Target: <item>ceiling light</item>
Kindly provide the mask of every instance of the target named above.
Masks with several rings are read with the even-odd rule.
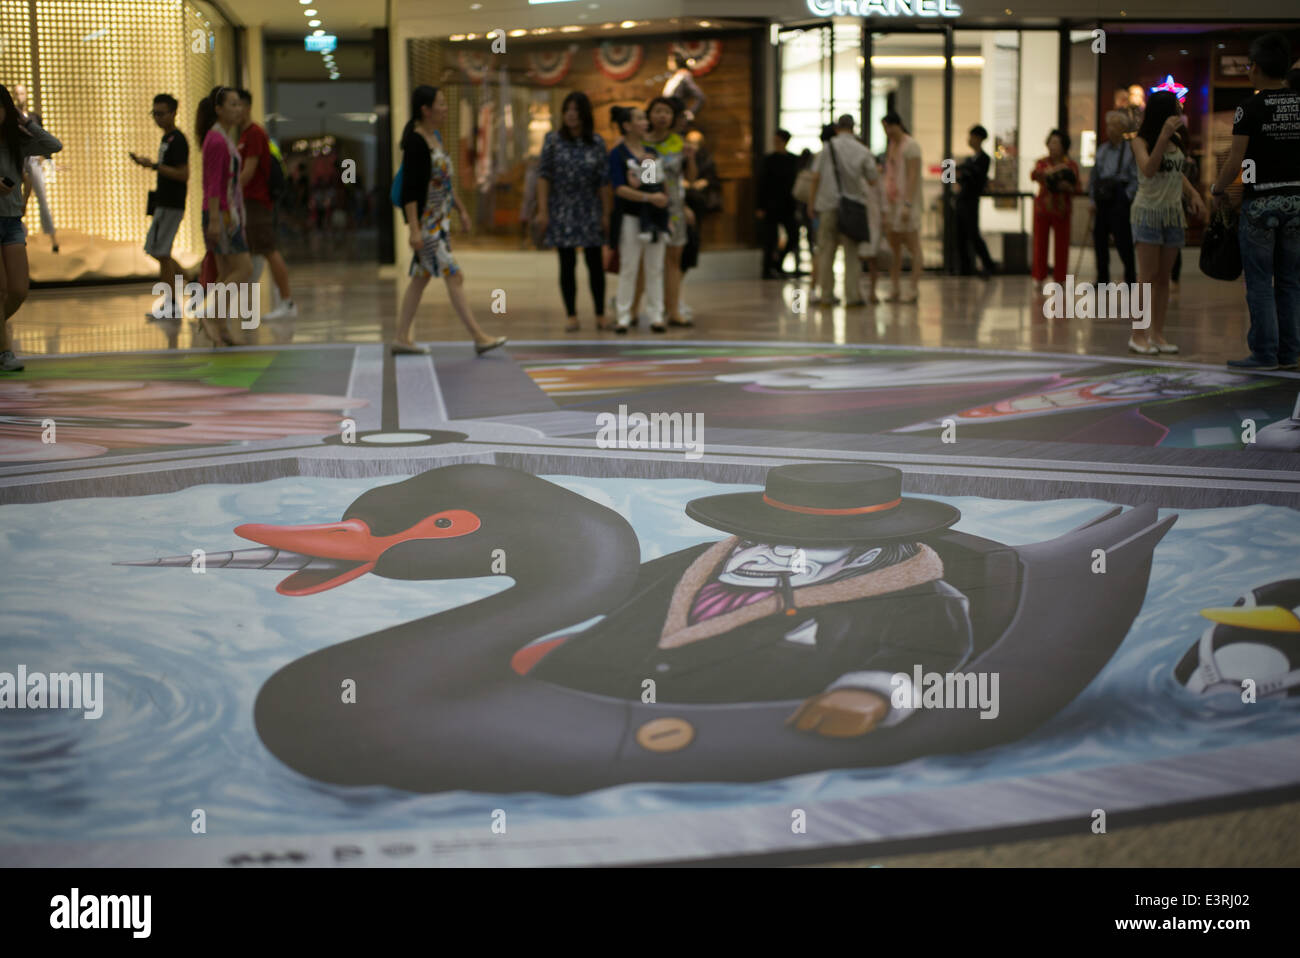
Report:
[[[568,33],[581,31],[583,28],[579,26],[574,26],[565,26],[560,28],[560,32]]]
[[[321,36],[325,35],[325,31],[322,29],[317,29],[313,31],[313,36]]]
[[[305,6],[309,4],[313,0],[299,0],[300,4]]]
[[[313,19],[309,21],[309,26],[316,27],[321,26],[321,21],[318,19]]]
[[[475,11],[482,8],[482,4],[481,3],[474,3],[470,5],[470,10]]]
[[[459,42],[465,40],[465,35],[452,35],[448,38],[450,42]]]
[[[611,22],[610,23],[606,23],[602,25],[602,29],[612,29],[617,25]]]
[[[636,26],[636,21],[630,20],[625,20],[619,25],[625,29],[631,28]]]
[[[517,37],[526,35],[527,31],[523,29],[516,29],[509,32],[508,35],[510,37]]]
[[[699,21],[699,26],[707,28],[712,26],[712,22],[705,20]]]
[[[317,10],[310,8],[303,11],[305,16],[315,16],[318,12]]]

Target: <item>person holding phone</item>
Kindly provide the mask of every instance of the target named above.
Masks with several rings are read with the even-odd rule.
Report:
[[[163,133],[156,161],[130,152],[129,157],[138,165],[156,172],[156,187],[151,196],[149,205],[151,220],[144,247],[145,252],[160,263],[160,281],[172,287],[177,276],[183,276],[183,269],[171,255],[174,240],[183,217],[189,176],[189,145],[185,136],[174,124],[179,101],[168,94],[159,94],[154,98],[151,116]],[[180,319],[181,304],[173,304],[174,316],[160,318],[151,311],[146,314],[148,319]]]
[[[26,231],[22,221],[24,208],[21,185],[24,167],[28,157],[51,155],[62,150],[61,142],[42,129],[35,117],[21,115],[8,89],[0,84],[0,295],[4,308],[4,321],[0,323],[0,372],[18,372],[25,367],[15,356],[8,324],[27,297],[29,286],[29,267],[26,250]]]
[[[1148,330],[1134,330],[1129,341],[1129,350],[1138,354],[1178,353],[1178,347],[1166,341],[1163,333],[1169,301],[1171,274],[1175,260],[1185,241],[1186,218],[1182,202],[1186,197],[1192,216],[1204,218],[1206,211],[1203,201],[1185,174],[1187,167],[1185,125],[1180,104],[1172,92],[1160,91],[1153,94],[1147,103],[1141,127],[1130,144],[1138,170],[1138,189],[1130,210],[1130,221],[1137,259],[1138,283],[1151,284],[1151,323]]]
[[[506,344],[507,337],[491,337],[476,322],[464,291],[464,276],[452,253],[450,242],[450,213],[454,207],[466,234],[470,231],[470,218],[465,206],[455,194],[451,159],[444,147],[439,131],[448,113],[445,93],[435,87],[420,84],[411,93],[411,117],[403,131],[401,146],[403,152],[401,205],[408,225],[408,243],[414,254],[410,269],[411,281],[402,299],[392,352],[402,354],[427,354],[429,350],[414,343],[411,333],[416,311],[424,291],[433,275],[444,277],[449,298],[456,313],[474,341],[476,356]]]

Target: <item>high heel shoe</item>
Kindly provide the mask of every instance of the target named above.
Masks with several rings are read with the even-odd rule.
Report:
[[[507,344],[507,337],[502,336],[497,338],[496,340],[488,344],[482,345],[475,343],[475,348],[476,354],[480,356],[487,352]]]
[[[1128,342],[1128,351],[1144,355],[1156,355],[1160,352],[1159,348],[1154,345],[1149,343],[1145,345],[1138,344],[1131,336]]]

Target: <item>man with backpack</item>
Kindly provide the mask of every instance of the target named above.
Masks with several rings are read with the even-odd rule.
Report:
[[[269,264],[273,280],[273,309],[262,318],[269,320],[296,317],[299,312],[291,296],[287,266],[278,249],[273,208],[285,189],[285,179],[280,161],[273,155],[269,139],[264,129],[250,119],[252,97],[249,91],[241,89],[238,93],[242,106],[238,148],[241,159],[240,184],[244,195],[246,215],[246,234],[254,262],[254,281],[261,275],[260,256]]]

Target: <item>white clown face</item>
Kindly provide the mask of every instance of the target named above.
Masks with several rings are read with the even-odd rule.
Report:
[[[787,575],[791,588],[798,588],[829,579],[846,568],[868,565],[880,555],[881,548],[871,548],[850,563],[850,557],[857,547],[807,548],[798,546],[762,544],[742,539],[733,550],[718,580],[729,585],[756,588],[776,588]]]

